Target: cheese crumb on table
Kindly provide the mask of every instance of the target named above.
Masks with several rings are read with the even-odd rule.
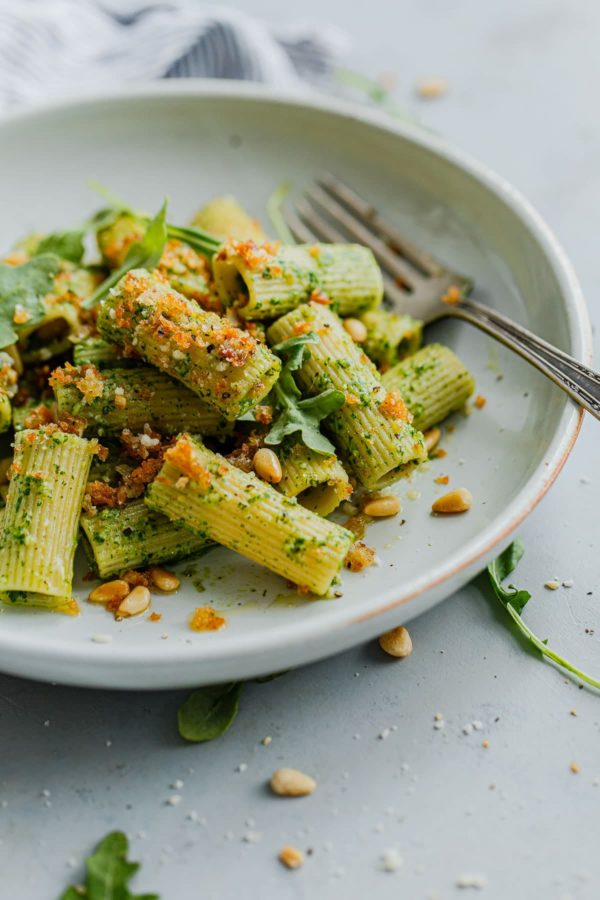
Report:
[[[456,881],[456,887],[463,889],[469,888],[480,889],[484,888],[487,882],[485,876],[477,874],[463,874],[458,877]]]
[[[382,868],[387,872],[396,872],[403,864],[403,858],[397,850],[392,848],[393,849],[388,849],[383,852],[381,858]]]

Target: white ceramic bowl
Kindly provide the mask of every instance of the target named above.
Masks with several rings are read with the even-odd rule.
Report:
[[[163,82],[115,96],[93,97],[15,116],[0,122],[0,248],[31,229],[53,230],[81,220],[100,204],[86,185],[94,177],[139,207],[157,209],[165,193],[171,197],[171,218],[184,221],[210,196],[232,192],[257,215],[263,215],[266,197],[283,178],[300,187],[325,168],[337,173],[380,206],[398,226],[458,270],[473,275],[481,297],[583,361],[589,358],[590,328],[577,281],[560,247],[540,218],[508,183],[434,136],[396,122],[377,112],[328,99],[301,99],[272,90],[230,82]],[[467,325],[440,322],[427,337],[449,342],[472,369],[488,405],[468,417],[454,417],[455,430],[442,440],[449,455],[394,488],[402,499],[403,516],[371,526],[367,541],[377,549],[382,564],[359,574],[344,574],[342,599],[321,601],[299,600],[280,579],[222,549],[194,563],[195,577],[184,577],[181,592],[152,601],[163,618],[158,624],[143,618],[116,623],[103,609],[83,603],[79,618],[6,608],[0,615],[0,666],[4,672],[80,685],[141,689],[199,685],[278,671],[334,653],[415,617],[459,588],[507,543],[511,532],[539,501],[560,470],[576,438],[581,419],[580,411],[535,370]],[[476,500],[468,515],[447,519],[430,516],[431,499],[443,491],[432,479],[448,473],[452,487],[468,486]],[[212,634],[191,633],[186,622],[195,606],[210,604],[226,612],[228,627]],[[90,586],[78,579],[76,596],[83,601]],[[91,640],[98,632],[110,636],[110,644]]]

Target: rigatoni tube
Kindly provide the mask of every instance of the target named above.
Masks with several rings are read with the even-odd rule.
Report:
[[[54,596],[45,594],[25,591],[0,591],[0,602],[10,606],[22,606],[47,609],[56,612],[72,615],[76,615],[79,611],[78,604],[70,594],[63,597]]]
[[[276,344],[300,333],[312,331],[319,337],[318,343],[311,345],[298,375],[299,385],[311,396],[330,388],[345,392],[347,403],[327,418],[326,425],[343,461],[347,462],[362,484],[369,489],[376,489],[397,480],[406,465],[422,461],[426,455],[421,433],[410,424],[408,412],[400,396],[384,388],[370,360],[353,341],[343,327],[341,320],[326,307],[313,303],[302,306],[273,323],[267,334],[270,344]]]
[[[133,368],[140,364],[138,360],[131,358],[124,357],[119,348],[101,338],[95,337],[86,337],[74,344],[73,349],[73,361],[76,366],[87,365],[94,365],[97,369],[116,368]]]
[[[98,318],[98,328],[105,339],[124,348],[126,353],[138,355],[182,383],[230,420],[234,420],[257,404],[270,390],[280,371],[280,361],[263,345],[246,332],[232,326],[216,314],[204,311],[171,288],[157,276],[139,268],[128,272],[111,292],[101,306]]]
[[[166,242],[160,259],[155,271],[183,295],[197,302],[204,308],[218,311],[222,307],[213,288],[211,269],[207,258],[179,239],[171,239]],[[97,242],[104,261],[112,269],[118,269],[123,265],[131,245],[143,238],[147,225],[141,217],[124,213],[96,232]]]
[[[56,605],[61,606],[70,595],[78,525],[83,495],[96,443],[71,434],[66,434],[49,428],[36,430],[25,430],[16,434],[14,460],[0,539],[0,591],[23,591],[42,594],[57,598]],[[48,605],[55,605],[50,599]]]
[[[230,238],[245,240],[251,239],[259,243],[266,241],[267,237],[263,231],[259,221],[248,214],[233,196],[223,196],[215,198],[199,210],[191,221],[191,225],[201,229],[223,240]]]
[[[199,539],[211,539],[259,563],[315,594],[325,595],[340,569],[354,537],[349,531],[314,514],[297,503],[295,499],[286,497],[251,473],[242,472],[186,434],[165,455],[165,463],[146,495],[146,503],[175,522],[185,524]]]
[[[372,310],[362,314],[360,318],[367,330],[367,337],[362,345],[365,352],[378,366],[389,367],[405,357],[414,353],[419,349],[422,339],[423,322],[414,319],[408,315],[401,315],[385,310]]]
[[[383,295],[382,276],[376,260],[368,248],[350,244],[322,244],[287,246],[275,242],[258,245],[252,240],[226,242],[213,258],[213,269],[216,287],[223,302],[227,305],[234,305],[243,317],[249,319],[267,319],[282,315],[312,298],[320,298],[323,302],[332,304],[342,316],[379,306]]]
[[[389,390],[397,390],[403,397],[414,418],[413,422],[416,427],[425,430],[440,422],[453,412],[462,409],[475,388],[474,379],[462,362],[450,349],[440,344],[430,344],[386,372],[382,378],[383,383]]]
[[[321,516],[327,516],[337,508],[341,502],[349,497],[352,492],[347,473],[335,455],[326,456],[307,448],[304,444],[289,442],[278,448],[278,454],[282,469],[282,479],[277,485],[277,489],[288,497],[296,497],[301,505]]]
[[[92,294],[100,279],[97,272],[75,266],[67,261],[61,261],[60,269],[54,279],[52,291],[44,297],[45,314],[43,318],[32,320],[33,324],[20,328],[18,348],[23,360],[27,365],[43,362],[70,349],[72,345],[69,338],[80,329],[79,310],[81,302],[87,297]]]
[[[122,507],[101,509],[94,516],[82,515],[80,525],[85,538],[84,543],[85,549],[99,576],[103,578],[131,569],[153,565],[159,565],[201,552],[210,546],[210,542],[197,537],[185,527],[172,522],[164,515],[148,508],[142,499],[129,502]]]
[[[100,435],[117,433],[126,428],[140,433],[146,423],[165,435],[173,435],[186,430],[203,435],[222,435],[232,427],[218,411],[201,400],[183,385],[153,367],[143,366],[133,369],[112,368],[101,372],[91,366],[73,367],[68,365],[53,372],[51,378],[59,413],[67,413],[86,419],[90,431]]]

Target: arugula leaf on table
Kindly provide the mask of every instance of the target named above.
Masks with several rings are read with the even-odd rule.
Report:
[[[116,831],[106,835],[86,861],[86,880],[82,888],[72,886],[63,893],[60,900],[119,900],[159,900],[159,895],[155,894],[134,895],[130,892],[128,884],[140,867],[139,863],[127,861],[128,842],[124,833]]]
[[[206,686],[193,692],[179,709],[177,718],[179,734],[186,740],[192,742],[201,742],[213,740],[226,732],[237,715],[243,682],[232,682],[226,684]]]
[[[393,98],[391,90],[380,82],[372,79],[360,72],[338,66],[333,73],[335,81],[344,88],[349,88],[362,95],[361,99],[367,99],[382,108],[390,115],[398,120],[414,124],[429,131],[430,129],[422,125],[416,117],[398,106]]]
[[[344,393],[331,388],[314,397],[303,399],[292,374],[302,365],[307,344],[317,344],[320,338],[312,332],[288,339],[272,347],[272,351],[285,359],[278,380],[272,390],[272,398],[279,413],[265,439],[267,445],[279,445],[286,436],[298,433],[305,446],[318,453],[328,455],[336,452],[333,444],[321,433],[319,425],[324,418],[341,407],[345,401]]]
[[[255,677],[253,680],[259,684],[267,683],[277,679],[287,674],[288,674],[289,670],[284,670],[282,671],[262,676]]]
[[[67,260],[75,264],[81,263],[85,250],[83,241],[85,233],[85,229],[78,229],[74,230],[67,230],[62,232],[52,233],[42,239],[37,248],[34,255],[37,256],[48,253],[52,253],[64,260]]]
[[[0,349],[9,346],[18,339],[20,329],[25,326],[29,327],[42,320],[46,312],[43,299],[52,290],[54,279],[60,268],[60,259],[53,254],[46,253],[35,257],[25,263],[15,266],[0,263]],[[22,311],[26,314],[26,321],[19,324],[14,321],[15,313]]]
[[[516,539],[499,557],[489,564],[487,570],[494,593],[503,605],[521,632],[541,654],[551,660],[558,666],[568,671],[584,682],[600,690],[600,682],[585,673],[573,665],[547,646],[546,642],[538,638],[529,628],[522,619],[521,614],[532,595],[527,590],[520,590],[510,583],[506,589],[501,584],[514,570],[524,554],[524,546],[520,539]]]
[[[142,239],[131,244],[128,251],[123,265],[109,275],[83,304],[86,309],[92,308],[99,302],[106,297],[110,289],[131,269],[140,268],[152,269],[158,264],[162,255],[167,238],[166,218],[167,200],[165,200],[159,212],[150,222]]]

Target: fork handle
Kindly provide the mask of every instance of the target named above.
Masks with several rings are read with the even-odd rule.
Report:
[[[536,367],[550,378],[581,406],[600,420],[600,373],[596,372],[570,356],[499,313],[468,299],[464,300],[448,309],[450,315],[467,321],[499,340]]]

